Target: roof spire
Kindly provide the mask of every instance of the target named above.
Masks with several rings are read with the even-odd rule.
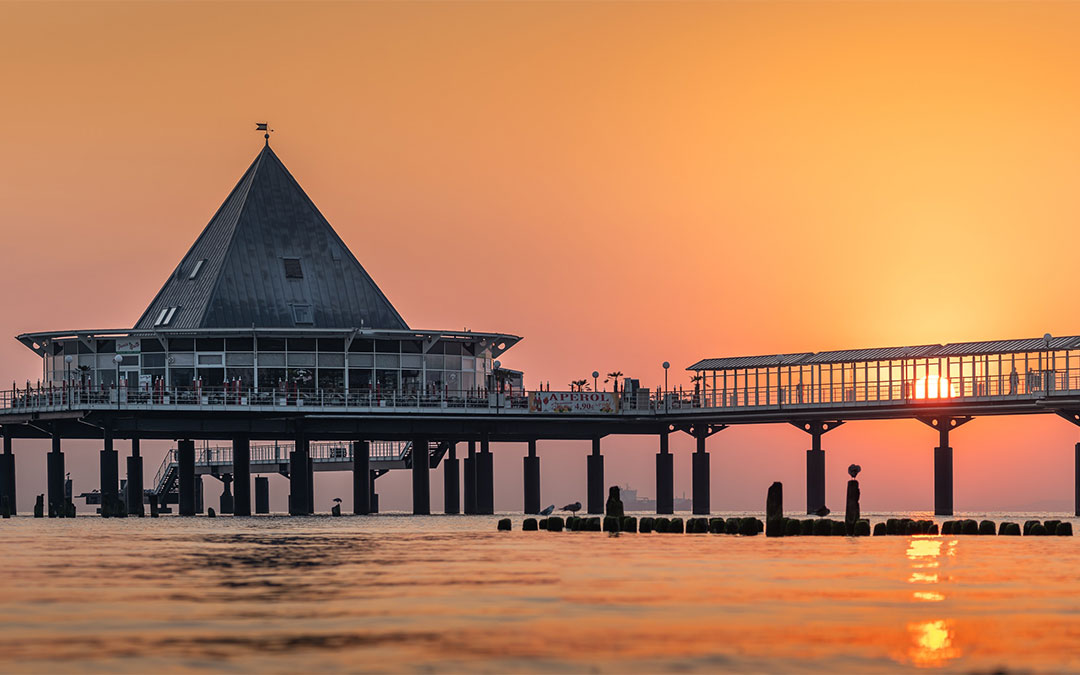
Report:
[[[268,148],[269,143],[270,133],[274,130],[268,129],[268,125],[267,121],[262,123],[256,123],[256,130],[260,130],[268,132],[264,134],[265,144]]]

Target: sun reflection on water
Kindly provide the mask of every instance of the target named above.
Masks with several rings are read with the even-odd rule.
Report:
[[[960,650],[954,646],[954,627],[950,620],[937,619],[906,624],[912,642],[907,651],[907,657],[911,664],[919,668],[939,667],[960,656]],[[940,567],[944,544],[946,556],[955,556],[956,539],[946,543],[938,537],[914,537],[910,540],[906,555],[913,569],[907,581],[913,584],[938,584],[941,580],[939,573],[919,570],[935,570]],[[946,596],[937,590],[924,590],[913,591],[913,600],[920,602],[943,602]]]

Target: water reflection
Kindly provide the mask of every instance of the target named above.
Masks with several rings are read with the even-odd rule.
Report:
[[[960,653],[958,649],[953,646],[954,638],[953,626],[951,621],[939,619],[935,620],[908,624],[907,627],[913,643],[908,653],[913,665],[920,667],[939,667],[958,657]]]
[[[908,660],[917,667],[939,667],[960,656],[960,650],[954,646],[954,628],[951,621],[944,618],[906,624],[912,642],[907,653]],[[907,581],[911,584],[930,585],[939,583],[941,579],[937,570],[940,566],[944,541],[936,536],[916,536],[911,538],[906,554],[912,570]],[[913,599],[918,602],[941,602],[945,600],[944,592],[924,589],[913,591]],[[946,555],[954,556],[957,541],[949,541],[945,549]]]

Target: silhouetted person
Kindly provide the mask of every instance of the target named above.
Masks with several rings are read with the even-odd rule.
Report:
[[[624,508],[620,496],[620,490],[618,486],[612,486],[609,490],[609,495],[606,504],[606,516],[621,518],[624,516]]]
[[[1014,366],[1012,369],[1009,379],[1009,394],[1015,396],[1019,382],[1019,376]]]

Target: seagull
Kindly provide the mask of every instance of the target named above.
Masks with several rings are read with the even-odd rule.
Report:
[[[857,477],[861,470],[861,466],[855,464],[851,464],[848,468],[848,473],[853,479]]]
[[[544,516],[548,516],[553,512],[555,508],[554,505],[549,505],[549,506],[542,510],[539,515]]]
[[[581,503],[578,501],[571,504],[566,505],[562,507],[561,511],[567,511],[573,513],[578,512],[582,507]]]
[[[827,506],[822,506],[821,508],[814,512],[814,514],[820,517],[824,517],[830,514],[830,510]]]

